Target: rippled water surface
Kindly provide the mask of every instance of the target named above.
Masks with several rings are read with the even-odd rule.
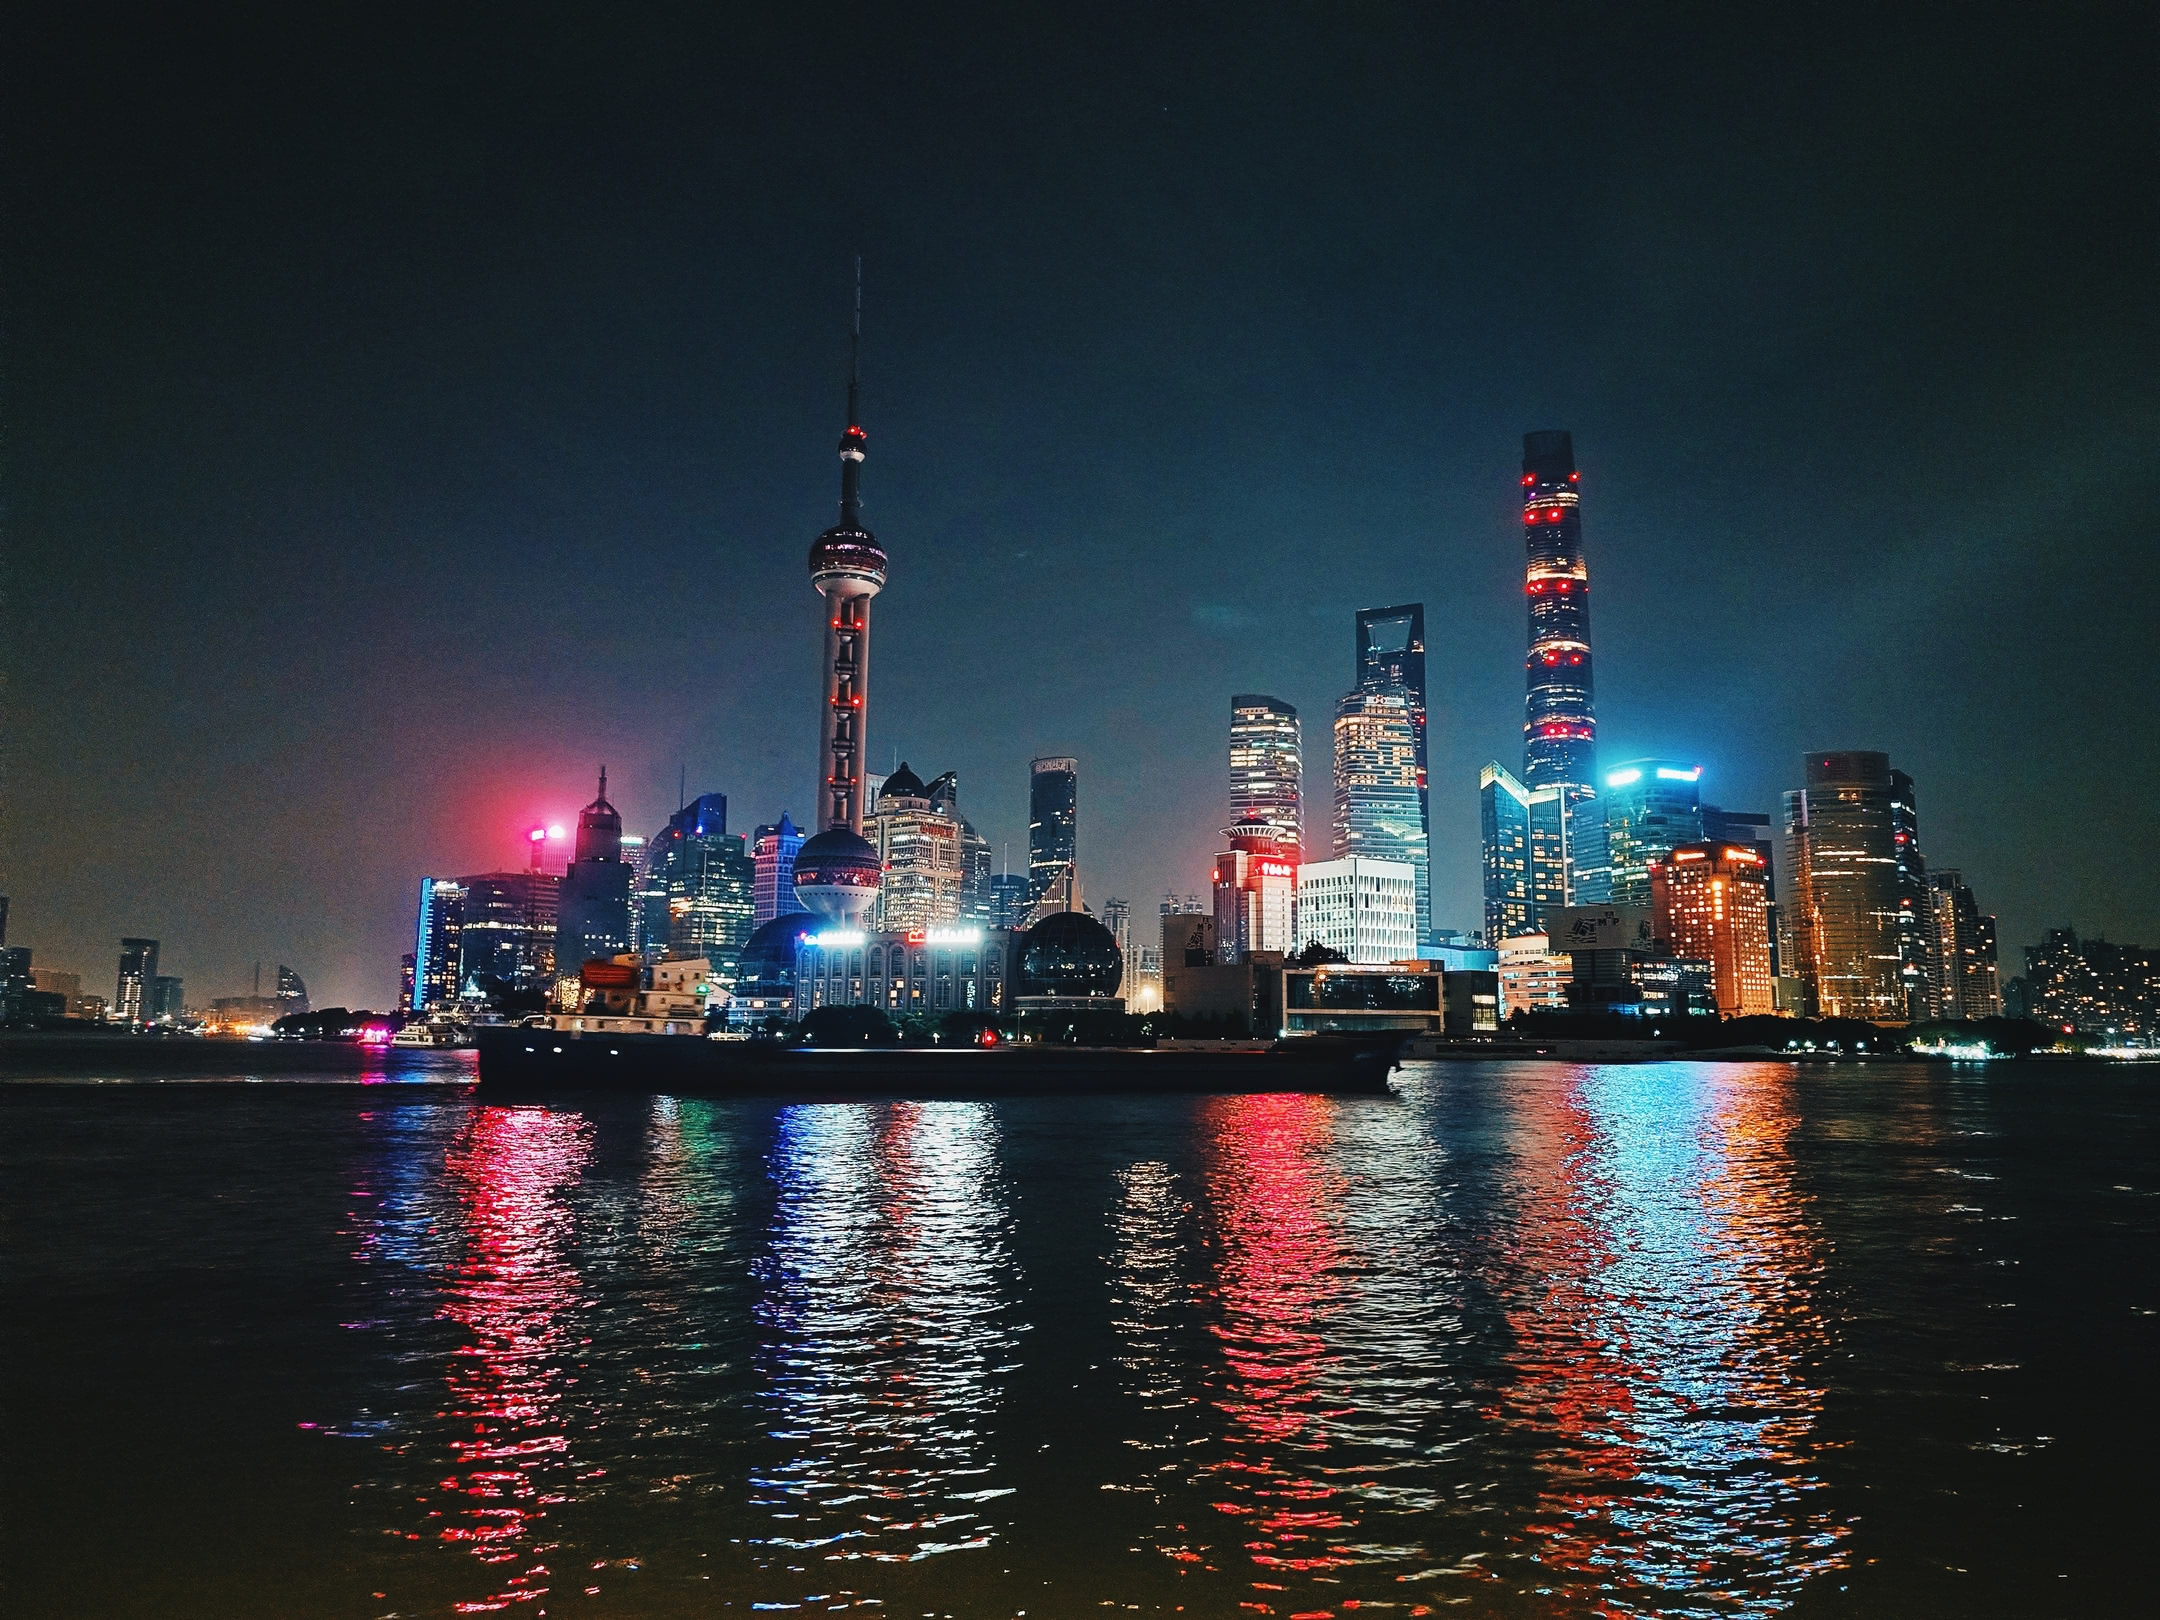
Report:
[[[4,1492],[0,1609],[19,1615],[696,1615],[729,1613],[1351,1615],[2051,1614],[2147,1611],[2160,1349],[2160,1072],[2094,1066],[1438,1065],[1403,1071],[1394,1098],[1257,1097],[802,1103],[639,1098],[510,1108],[482,1103],[439,1062],[333,1082],[0,1085]]]

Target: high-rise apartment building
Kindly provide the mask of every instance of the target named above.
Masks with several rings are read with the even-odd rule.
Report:
[[[1418,958],[1424,945],[1418,930],[1415,869],[1408,864],[1365,856],[1305,864],[1297,872],[1294,950],[1301,951],[1314,943],[1340,953],[1352,964],[1381,964]]]
[[[580,812],[573,854],[560,889],[554,955],[558,977],[576,976],[585,962],[607,961],[632,949],[632,868],[622,860],[621,816],[607,799],[605,767],[601,768],[596,799]]]
[[[1362,857],[1408,864],[1416,875],[1419,938],[1430,932],[1429,848],[1422,774],[1418,764],[1421,723],[1410,698],[1403,693],[1352,691],[1338,701],[1334,727],[1334,806],[1332,856],[1338,860]]]
[[[1940,868],[1927,873],[1934,978],[1930,1016],[1949,1019],[1981,1019],[2001,1016],[2003,1004],[1999,978],[1995,917],[1981,913],[1974,895],[1956,869]]]
[[[1246,820],[1223,830],[1228,847],[1215,855],[1212,878],[1219,961],[1225,965],[1240,962],[1256,952],[1287,952],[1291,950],[1298,865],[1294,852],[1278,841],[1272,824]]]
[[[462,987],[461,941],[464,889],[453,879],[422,877],[415,928],[414,977],[411,1011],[418,1012],[457,999]]]
[[[1233,822],[1258,822],[1273,827],[1278,842],[1294,854],[1302,849],[1301,777],[1302,769],[1300,724],[1296,708],[1278,699],[1260,694],[1239,694],[1232,698],[1229,756],[1231,810]]]
[[[114,1022],[139,1027],[150,1020],[153,985],[157,975],[159,942],[153,939],[122,938],[115,995],[110,1015]]]
[[[874,927],[885,930],[920,929],[954,923],[961,915],[967,875],[962,823],[956,808],[956,778],[949,772],[927,786],[904,760],[883,781],[865,824],[865,835],[880,854],[884,870]]]
[[[1717,1013],[1725,1018],[1766,1015],[1776,1012],[1768,936],[1769,874],[1763,858],[1747,845],[1694,842],[1676,846],[1651,862],[1649,873],[1654,937],[1676,957],[1709,961]]]
[[[1705,837],[1699,791],[1702,766],[1690,763],[1647,759],[1629,762],[1605,772],[1601,800],[1609,874],[1608,902],[1615,905],[1649,905],[1651,901],[1650,867],[1680,845],[1699,842]]]
[[[1077,869],[1077,759],[1065,756],[1044,756],[1031,761],[1028,896],[1033,916],[1082,908]]]
[[[1817,1015],[1894,1022],[1907,1017],[1901,863],[1896,835],[1904,817],[1887,755],[1869,750],[1808,753],[1803,758],[1805,787],[1784,795],[1781,919],[1784,930],[1782,958],[1789,975],[1799,979]]]
[[[779,823],[756,826],[750,847],[755,868],[754,917],[759,926],[779,916],[793,914],[805,910],[794,894],[793,875],[794,857],[805,838],[784,810]]]

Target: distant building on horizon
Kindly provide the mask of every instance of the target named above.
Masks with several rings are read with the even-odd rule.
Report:
[[[2049,928],[2041,944],[2025,948],[2024,1015],[2058,1028],[2089,1035],[2150,1041],[2160,1033],[2160,950],[2112,943],[2098,938],[2081,939],[2071,927]]]
[[[1069,756],[1042,756],[1031,761],[1028,896],[1031,922],[1053,911],[1082,909],[1081,888],[1077,870],[1077,759]]]
[[[1896,834],[1905,814],[1897,805],[1901,789],[1884,753],[1868,751],[1828,751],[1803,755],[1804,787],[1784,795],[1780,911],[1784,932],[1781,954],[1789,975],[1800,980],[1811,1011],[1818,1015],[1894,1023],[1909,1016],[1901,915],[1901,863]]]
[[[115,993],[111,1011],[112,1021],[139,1028],[150,1020],[152,993],[157,973],[159,941],[145,938],[122,938]]]
[[[177,1024],[185,1011],[183,981],[179,976],[159,975],[153,980],[147,1022],[168,1027]]]
[[[806,911],[795,895],[793,881],[794,858],[806,836],[796,827],[785,810],[778,823],[758,825],[754,830],[751,847],[755,870],[754,921],[759,927],[777,917]]]
[[[276,967],[275,996],[282,1010],[281,1016],[308,1013],[311,1009],[308,991],[304,980],[296,971],[281,963]]]
[[[1260,694],[1240,694],[1232,697],[1229,748],[1230,798],[1232,822],[1261,822],[1273,828],[1278,842],[1295,854],[1302,850],[1302,761],[1300,724],[1296,707],[1273,697]]]

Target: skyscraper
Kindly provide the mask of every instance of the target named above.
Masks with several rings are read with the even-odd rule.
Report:
[[[1336,860],[1364,857],[1408,864],[1416,874],[1418,936],[1421,942],[1430,934],[1429,852],[1421,771],[1418,765],[1421,726],[1408,695],[1359,690],[1338,699],[1334,728],[1334,809],[1332,855]]]
[[[1527,560],[1525,592],[1528,604],[1529,646],[1524,734],[1525,784],[1533,788],[1560,784],[1592,789],[1595,781],[1595,729],[1588,605],[1589,588],[1580,525],[1580,475],[1575,465],[1570,432],[1539,431],[1525,434],[1521,481]]]
[[[184,1010],[184,992],[183,981],[179,976],[157,975],[152,984],[148,1022],[168,1026],[179,1023]]]
[[[1766,920],[1769,905],[1768,872],[1763,858],[1747,845],[1692,842],[1675,846],[1651,860],[1648,872],[1654,935],[1675,957],[1709,961],[1717,1013],[1727,1018],[1774,1014],[1775,1006]]]
[[[1031,760],[1028,895],[1031,917],[1081,908],[1080,887],[1077,872],[1077,759],[1069,756],[1044,756]]]
[[[481,991],[547,989],[552,983],[557,912],[561,876],[536,869],[521,872],[501,871],[460,877],[455,886],[462,891],[458,937],[459,973],[463,981],[476,983]]]
[[[778,916],[798,913],[804,909],[795,895],[793,880],[794,859],[805,838],[784,811],[779,823],[756,826],[751,845],[755,871],[755,920],[760,926]]]
[[[883,780],[866,824],[866,835],[879,853],[884,870],[874,927],[885,930],[921,929],[951,923],[959,918],[965,874],[961,822],[956,812],[956,780],[950,772],[938,778],[935,792],[903,761]]]
[[[1602,824],[1594,819],[1596,800],[1569,784],[1530,789],[1495,761],[1480,770],[1480,798],[1486,938],[1488,945],[1544,932],[1547,908],[1605,903],[1603,860]]]
[[[309,1013],[310,1001],[305,981],[296,971],[280,963],[276,969],[275,994],[281,1017]]]
[[[1706,842],[1743,844],[1751,848],[1761,857],[1771,898],[1766,923],[1769,938],[1773,976],[1782,975],[1778,895],[1779,887],[1775,857],[1776,839],[1773,829],[1773,817],[1767,812],[1732,811],[1708,804],[1701,806],[1702,836]]]
[[[1615,905],[1650,905],[1651,899],[1650,867],[1677,846],[1699,842],[1705,837],[1699,793],[1701,765],[1644,758],[1606,771],[1601,798],[1609,872],[1608,902]]]
[[[1409,863],[1417,874],[1420,947],[1431,935],[1430,828],[1428,801],[1428,707],[1422,603],[1411,603],[1358,611],[1355,618],[1355,693],[1338,702],[1336,720],[1336,820],[1333,853],[1338,859],[1360,855]],[[1352,777],[1374,776],[1352,792],[1346,809],[1343,748],[1347,740],[1354,750],[1382,741],[1374,730],[1395,718],[1408,724],[1409,754],[1402,760],[1393,739],[1381,743],[1388,757],[1385,761],[1369,753],[1351,763]],[[1359,697],[1400,699],[1399,706],[1353,702]],[[1344,719],[1352,719],[1347,738]]]
[[[1891,771],[1893,843],[1897,873],[1898,939],[1904,1017],[1915,1021],[1933,1015],[1937,970],[1933,959],[1934,931],[1925,860],[1920,847],[1916,790],[1912,778],[1902,770]]]
[[[834,923],[858,924],[876,903],[882,871],[877,853],[863,837],[870,604],[887,580],[887,554],[860,522],[859,478],[868,436],[859,424],[861,281],[858,258],[848,405],[848,424],[840,440],[841,489],[839,522],[814,541],[808,560],[813,584],[824,599],[826,620],[824,700],[820,734],[819,831],[797,850],[794,875],[798,897],[809,910]]]
[[[712,982],[732,989],[741,952],[754,930],[755,867],[741,835],[728,833],[726,795],[712,792],[694,798],[648,844],[647,885],[665,896],[667,958],[678,960],[705,959],[710,965]]]
[[[462,987],[461,958],[460,953],[464,891],[455,880],[423,876],[421,883],[415,929],[414,976],[411,1011],[418,1012],[456,999]]]
[[[1278,699],[1260,694],[1242,694],[1232,697],[1229,755],[1231,809],[1233,822],[1263,822],[1274,827],[1278,841],[1295,855],[1302,847],[1301,786],[1302,767],[1300,725],[1296,708]]]
[[[1906,1016],[1907,1002],[1902,945],[1900,862],[1895,830],[1902,817],[1887,754],[1863,751],[1809,753],[1803,757],[1805,787],[1784,795],[1781,918],[1785,931],[1782,954],[1787,972],[1800,980],[1820,1016],[1895,1021]]]
[[[604,961],[632,949],[631,902],[633,872],[622,859],[621,816],[607,799],[605,766],[601,767],[596,799],[580,812],[572,860],[561,885],[554,953],[558,977],[576,976],[586,961]]]
[[[111,1015],[113,1021],[131,1026],[141,1026],[151,1017],[153,988],[157,973],[159,942],[153,939],[122,938],[115,995]]]
[[[1935,975],[1930,1013],[1936,1018],[1976,1019],[2002,1016],[2002,998],[1999,984],[1995,917],[1980,913],[1975,896],[1956,869],[1940,868],[1927,873]]]

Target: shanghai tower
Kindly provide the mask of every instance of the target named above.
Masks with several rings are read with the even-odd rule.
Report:
[[[876,901],[882,877],[882,859],[862,835],[870,602],[887,581],[887,554],[860,521],[859,477],[868,436],[859,424],[860,267],[858,263],[847,425],[839,443],[841,486],[839,522],[819,536],[808,554],[812,582],[825,604],[824,700],[820,712],[819,832],[797,850],[794,868],[795,891],[808,910],[843,926],[856,926]]]
[[[1525,434],[1522,468],[1523,520],[1527,554],[1528,656],[1523,780],[1528,787],[1569,786],[1595,788],[1595,729],[1586,565],[1581,542],[1579,474],[1575,466],[1570,432],[1538,431]]]

